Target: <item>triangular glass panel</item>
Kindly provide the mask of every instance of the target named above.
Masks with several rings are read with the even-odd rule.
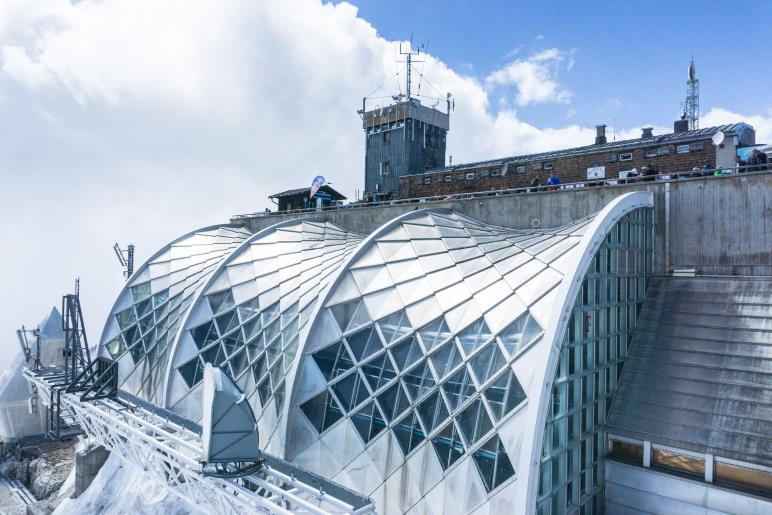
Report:
[[[402,371],[416,362],[423,355],[423,351],[421,349],[415,336],[411,336],[395,345],[389,350],[399,370]]]
[[[383,346],[374,326],[371,326],[350,335],[346,337],[349,347],[357,361],[361,361],[382,349]]]
[[[329,308],[340,328],[341,332],[346,332],[361,326],[369,322],[370,318],[365,306],[361,299],[355,299],[355,300],[336,305]]]
[[[442,386],[451,408],[454,411],[476,392],[476,388],[472,381],[471,377],[466,366],[464,367],[447,380]]]
[[[422,442],[426,439],[426,435],[421,426],[415,413],[410,413],[396,424],[392,429],[395,437],[404,455],[407,455]]]
[[[223,338],[222,343],[227,356],[229,357],[234,354],[234,352],[243,346],[244,342],[243,337],[241,331],[236,331]]]
[[[430,358],[437,374],[439,380],[451,372],[462,361],[462,357],[454,341],[451,340],[445,344],[435,353]]]
[[[340,340],[314,353],[312,357],[327,381],[329,381],[340,374],[348,370],[355,365],[353,360],[343,344]]]
[[[410,402],[405,391],[398,381],[379,395],[377,399],[380,406],[388,422],[390,422],[399,416],[410,406]]]
[[[304,403],[300,405],[300,409],[319,433],[323,432],[333,424],[342,418],[343,414],[337,403],[333,398],[329,391],[325,389],[321,392]]]
[[[201,365],[199,357],[197,356],[182,365],[177,369],[181,376],[188,386],[190,388],[191,388],[203,379],[203,368]]]
[[[152,304],[151,299],[147,299],[142,301],[136,304],[137,314],[140,318],[144,316],[152,310]]]
[[[386,424],[375,403],[371,401],[360,410],[351,416],[351,421],[366,444],[378,434],[385,429]]]
[[[121,330],[124,330],[135,322],[136,322],[136,316],[133,306],[126,309],[115,314],[116,320]]]
[[[350,411],[364,401],[370,395],[359,375],[356,371],[332,385],[332,389],[336,396],[340,402],[342,407],[346,412]]]
[[[455,424],[452,422],[438,432],[431,440],[443,470],[446,470],[464,454],[465,450],[457,428]]]
[[[430,433],[447,419],[449,414],[444,402],[439,392],[436,391],[417,407],[417,411],[428,433]]]
[[[428,324],[419,330],[419,334],[424,345],[427,351],[449,339],[452,335],[443,317],[439,317]]]
[[[153,326],[154,322],[152,315],[149,315],[139,321],[139,325],[140,333],[143,335],[147,333],[149,329]]]
[[[408,371],[402,378],[405,387],[411,398],[414,402],[435,386],[435,382],[425,360],[417,366]]]
[[[114,339],[106,343],[105,346],[108,351],[113,359],[117,359],[126,349],[123,342],[120,338],[114,338]]]
[[[168,288],[162,290],[153,296],[152,299],[154,308],[156,308],[164,303],[168,300],[169,296],[169,292]]]
[[[238,306],[237,310],[239,318],[242,323],[249,319],[259,312],[259,299],[260,298],[256,297]]]
[[[142,340],[139,340],[134,346],[129,349],[132,359],[135,365],[137,365],[145,355],[145,351]]]
[[[370,387],[371,391],[375,391],[387,383],[396,376],[393,365],[385,352],[378,357],[362,365],[361,370]]]
[[[150,282],[146,282],[130,287],[134,303],[136,303],[150,296],[151,293]]]
[[[215,367],[219,367],[220,363],[221,365],[225,359],[225,354],[223,350],[221,345],[216,345],[209,349],[205,351],[201,354],[202,358],[205,363],[211,363]]]
[[[252,368],[253,375],[256,383],[260,381],[267,372],[267,367],[265,357],[263,356],[253,363]]]
[[[457,336],[461,344],[462,348],[467,356],[487,341],[491,339],[493,336],[483,318],[480,318],[461,331]]]
[[[123,333],[125,342],[127,347],[131,347],[139,340],[140,334],[136,324],[128,329]]]
[[[247,350],[242,348],[230,361],[234,376],[235,377],[239,376],[246,368],[248,363],[247,354]]]
[[[478,470],[483,480],[486,491],[489,492],[493,490],[509,478],[514,475],[514,469],[498,435],[495,435],[484,443],[478,450],[473,453],[473,457]]]
[[[457,416],[456,420],[468,446],[473,446],[483,436],[491,430],[493,426],[481,400],[478,398],[473,402]]]
[[[404,310],[401,310],[379,321],[378,324],[380,328],[387,345],[410,333],[412,329],[407,316]]]
[[[526,399],[526,395],[514,372],[507,370],[498,378],[485,390],[484,395],[491,409],[494,419],[498,421],[508,414],[515,407]]]
[[[220,334],[223,335],[227,333],[238,325],[238,321],[237,316],[235,310],[219,316],[215,319],[216,324]]]
[[[228,309],[234,305],[233,297],[230,289],[221,292],[208,295],[207,298],[213,314],[218,314]]]
[[[491,377],[500,371],[506,365],[506,360],[494,341],[471,360],[471,367],[479,384],[483,384]]]

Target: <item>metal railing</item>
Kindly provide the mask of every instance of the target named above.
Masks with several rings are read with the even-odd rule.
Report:
[[[300,214],[311,214],[320,212],[341,211],[356,209],[413,204],[482,198],[493,196],[512,196],[568,190],[592,188],[613,188],[629,184],[673,182],[706,178],[729,178],[748,175],[755,175],[772,173],[772,163],[765,165],[751,165],[740,167],[703,169],[678,172],[673,172],[623,178],[614,178],[592,179],[570,183],[564,183],[556,185],[543,185],[496,189],[431,196],[368,202],[358,201],[344,205],[307,208],[284,211],[258,212],[232,216],[231,220],[235,221],[266,217],[275,217]]]

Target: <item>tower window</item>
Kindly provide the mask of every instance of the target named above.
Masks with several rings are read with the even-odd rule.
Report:
[[[526,173],[526,165],[518,165],[516,169],[516,172],[519,173]]]
[[[690,148],[688,144],[684,145],[678,145],[676,148],[676,150],[678,154],[689,153]]]
[[[476,176],[475,172],[468,172],[470,173],[466,173],[465,178],[467,180],[473,180],[477,177]]]
[[[429,177],[425,177],[423,180],[423,184],[427,185],[431,184],[431,178]]]
[[[553,163],[549,162],[543,164],[543,169],[546,170],[552,170],[553,168]]]
[[[452,174],[449,174],[444,176],[444,181],[447,182],[452,182]]]
[[[633,157],[633,154],[631,153],[621,153],[623,154],[619,154],[619,161],[632,161]]]
[[[391,137],[391,133],[390,131],[387,131],[383,132],[383,143],[386,144],[390,143]]]
[[[382,162],[381,170],[381,174],[382,176],[386,176],[390,175],[391,172],[390,167],[390,163],[387,161],[383,161],[385,162]]]

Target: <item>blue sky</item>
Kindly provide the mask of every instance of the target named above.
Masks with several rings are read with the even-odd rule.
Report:
[[[701,105],[703,113],[716,106],[742,113],[757,113],[770,108],[769,88],[772,77],[772,48],[769,23],[772,18],[772,1],[736,1],[731,3],[710,1],[584,2],[521,2],[503,1],[453,2],[434,0],[413,1],[403,0],[351,0],[359,9],[359,16],[373,24],[381,36],[391,40],[408,39],[413,32],[415,41],[429,41],[429,51],[457,71],[482,79],[513,60],[526,58],[531,53],[550,48],[573,52],[574,67],[559,71],[559,82],[573,94],[570,104],[538,104],[523,106],[518,110],[521,118],[540,126],[554,126],[572,122],[587,125],[604,122],[611,126],[615,117],[619,127],[636,127],[647,123],[668,126],[677,114],[685,95],[686,68],[693,53],[701,83]]]

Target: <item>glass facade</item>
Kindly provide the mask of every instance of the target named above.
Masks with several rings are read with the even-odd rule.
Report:
[[[220,262],[252,234],[242,227],[224,226],[199,230],[175,241],[154,256],[133,275],[120,295],[106,325],[101,342],[101,353],[119,361],[121,388],[153,402],[163,403],[162,388],[169,356],[169,350],[176,339],[181,321],[187,313],[196,294]]]
[[[594,257],[577,296],[563,341],[558,365],[555,373],[544,435],[539,477],[537,514],[598,514],[604,512],[604,459],[606,438],[604,426],[652,272],[653,225],[651,209],[642,208],[630,212],[614,225]]]
[[[563,265],[581,239],[588,220],[549,231],[514,231],[487,225],[451,212],[432,212],[415,214],[384,230],[356,255],[333,287],[309,335],[308,343],[316,347],[307,354],[299,384],[322,383],[322,388],[309,392],[297,404],[298,412],[323,440],[341,424],[351,424],[365,449],[386,438],[395,441],[405,462],[425,448],[445,475],[465,459],[472,463],[482,492],[490,494],[517,474],[498,430],[509,416],[528,399],[512,364],[542,336],[544,319],[540,321],[530,310],[552,300],[548,295],[561,282]],[[291,422],[287,438],[292,440],[296,432]]]

